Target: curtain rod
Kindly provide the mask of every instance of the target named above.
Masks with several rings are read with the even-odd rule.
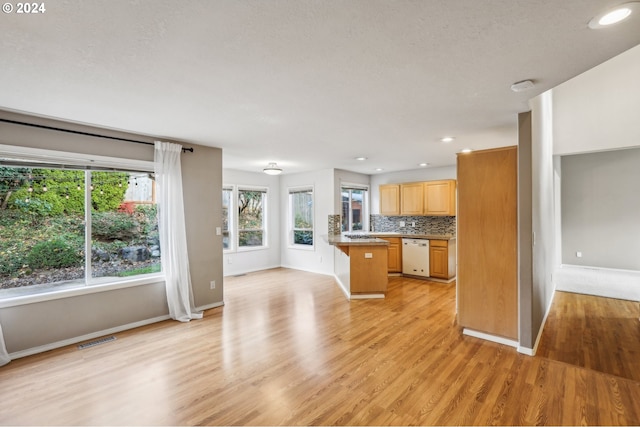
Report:
[[[57,131],[94,137],[110,139],[115,140],[135,143],[149,145],[154,145],[154,143],[123,138],[114,137],[110,136],[92,133],[59,128],[49,126],[23,122],[11,120],[0,118],[0,121],[3,122],[20,125]],[[182,148],[182,152],[194,152],[194,148],[190,147],[188,148]]]

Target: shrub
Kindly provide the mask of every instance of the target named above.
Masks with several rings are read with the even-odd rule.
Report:
[[[138,221],[130,215],[120,212],[94,212],[92,215],[92,233],[93,237],[108,241],[116,240],[123,240],[128,241],[138,236],[140,227]]]
[[[23,254],[17,251],[13,251],[5,248],[1,248],[0,253],[2,261],[0,264],[0,276],[9,276],[14,274],[22,268],[26,261]]]
[[[81,266],[83,262],[83,258],[78,251],[66,242],[60,239],[54,239],[36,244],[31,250],[27,257],[27,261],[30,267],[35,268],[59,268],[77,266]]]

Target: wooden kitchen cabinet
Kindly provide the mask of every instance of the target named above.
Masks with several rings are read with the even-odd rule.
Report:
[[[399,237],[380,237],[389,242],[388,251],[388,273],[402,273],[402,239]]]
[[[380,215],[400,215],[400,184],[390,184],[388,185],[379,185],[380,201]]]
[[[422,182],[416,183],[400,184],[400,207],[401,205],[400,214],[403,215],[423,215],[424,203],[424,186]]]
[[[481,332],[514,340],[518,340],[518,292],[517,199],[517,147],[506,147],[498,149],[477,151],[467,154],[459,154],[457,158],[458,209],[457,224],[458,264],[457,273],[458,322],[462,327]]]
[[[432,216],[456,216],[456,180],[440,180],[438,181],[432,181],[424,182],[424,210],[422,214]]]
[[[455,241],[439,240],[430,240],[429,261],[429,277],[447,280],[453,279],[456,274],[456,254]]]

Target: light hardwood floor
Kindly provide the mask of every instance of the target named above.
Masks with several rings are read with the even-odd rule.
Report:
[[[17,360],[0,369],[0,424],[63,425],[210,425],[428,425],[458,424],[640,425],[640,382],[541,357],[525,356],[508,347],[461,335],[455,319],[455,285],[391,277],[386,300],[347,301],[331,277],[285,269],[276,269],[225,280],[225,306],[207,311],[203,320],[182,323],[167,321],[118,334],[115,341],[81,351],[72,346]]]

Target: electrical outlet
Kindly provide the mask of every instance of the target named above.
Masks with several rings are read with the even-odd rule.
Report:
[[[365,253],[364,256],[366,259],[370,259],[373,258],[373,253]]]
[[[221,234],[221,227],[216,227],[216,235],[220,236]]]
[[[213,289],[211,290],[215,289],[216,285],[216,281],[214,280],[210,282],[210,289]]]
[[[576,251],[576,257],[581,258],[582,256],[582,252],[578,251],[577,253]]]
[[[412,227],[415,227],[415,224],[417,223],[413,222],[411,224]]]
[[[400,227],[405,227],[405,221],[400,221],[399,224]]]

